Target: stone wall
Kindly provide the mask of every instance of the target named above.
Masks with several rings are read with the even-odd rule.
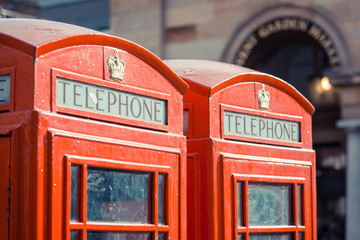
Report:
[[[177,1],[173,0],[148,0],[144,1],[136,0],[131,1],[117,0],[111,0],[111,24],[109,33],[127,38],[142,45],[161,57],[169,59],[174,58],[194,58],[214,60],[220,60],[223,53],[229,41],[239,27],[249,22],[259,13],[265,9],[272,8],[286,4],[301,8],[308,8],[312,10],[314,19],[320,14],[336,25],[339,34],[343,36],[349,49],[360,49],[360,1],[350,0],[322,0],[302,1],[290,0],[286,1],[270,0],[192,0]],[[360,51],[351,51],[351,65],[355,68],[360,65]]]

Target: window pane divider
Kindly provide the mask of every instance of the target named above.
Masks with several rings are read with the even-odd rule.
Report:
[[[293,207],[294,223],[295,226],[299,226],[298,217],[298,191],[297,187],[298,189],[298,184],[296,183],[294,183],[293,192],[293,197],[294,201],[293,202],[294,206]]]
[[[88,222],[85,228],[89,231],[112,231],[139,232],[158,231],[165,232],[169,231],[169,226],[164,226],[158,227],[153,224],[122,224],[104,223],[100,223]]]

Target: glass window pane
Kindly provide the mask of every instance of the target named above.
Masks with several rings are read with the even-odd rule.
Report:
[[[188,109],[184,109],[183,112],[183,133],[188,133],[189,131],[189,111]]]
[[[243,182],[237,182],[237,216],[238,226],[243,226]]]
[[[158,223],[161,224],[166,224],[166,218],[165,220],[166,214],[166,175],[164,174],[159,174],[158,177]]]
[[[148,232],[100,232],[87,232],[87,240],[151,240],[152,238],[152,234]]]
[[[244,240],[244,234],[238,234],[238,240]]]
[[[294,236],[293,233],[271,233],[265,234],[261,233],[263,234],[250,234],[249,236],[249,240],[294,240]]]
[[[152,223],[151,212],[151,195],[152,177],[151,173],[135,172],[94,168],[88,168],[87,185],[87,220],[91,221],[108,222],[139,223]]]
[[[304,240],[304,232],[298,232],[298,240]]]
[[[79,190],[80,182],[80,166],[74,165],[72,165],[71,168],[71,202],[70,217],[71,221],[80,221],[79,215],[80,210],[79,206],[80,202],[80,188]]]
[[[303,205],[302,201],[303,197],[303,186],[302,184],[298,184],[297,187],[297,207],[298,221],[298,225],[304,225],[303,222]]]
[[[73,240],[79,240],[79,237],[80,235],[78,231],[74,232],[70,232],[70,239]]]
[[[292,184],[276,184],[252,182],[249,182],[248,187],[248,192],[249,226],[258,226],[281,225],[293,225],[292,208]]]
[[[167,233],[158,233],[158,240],[166,240],[167,238]]]

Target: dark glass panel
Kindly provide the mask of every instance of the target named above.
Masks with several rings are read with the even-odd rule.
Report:
[[[164,174],[159,174],[158,177],[158,223],[161,224],[166,224],[166,175]]]
[[[158,233],[158,240],[166,240],[167,238],[167,233]]]
[[[73,240],[79,240],[79,237],[80,235],[78,231],[74,232],[70,232],[70,239]]]
[[[110,222],[137,223],[152,223],[151,206],[151,191],[152,175],[149,173],[124,171],[104,169],[94,168],[88,168],[87,185],[87,221]]]
[[[87,235],[87,240],[151,240],[152,238],[152,233],[146,232],[88,232]]]
[[[71,202],[70,217],[71,221],[80,221],[80,207],[79,209],[80,203],[80,188],[79,190],[80,182],[80,166],[74,165],[72,165],[71,168]]]
[[[293,233],[262,233],[260,234],[250,234],[249,236],[249,240],[294,240],[294,236]]]
[[[297,207],[298,221],[298,225],[304,225],[303,220],[303,201],[302,203],[303,195],[303,186],[302,184],[298,184],[297,187]]]
[[[243,182],[237,182],[237,215],[238,226],[243,226]]]
[[[276,184],[252,182],[249,182],[248,188],[248,192],[249,226],[260,226],[283,225],[293,225],[292,208],[292,195],[292,184]]]
[[[305,239],[304,236],[304,232],[298,232],[298,240],[304,240]]]

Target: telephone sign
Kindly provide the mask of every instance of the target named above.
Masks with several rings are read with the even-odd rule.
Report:
[[[224,119],[223,123],[224,129],[224,133],[228,135],[233,135],[251,137],[256,138],[273,140],[277,141],[300,142],[300,122],[271,118],[267,118],[255,115],[226,111],[224,111]]]
[[[166,125],[167,109],[166,100],[131,93],[81,82],[58,77],[56,78],[56,104],[59,106],[107,115],[142,121],[152,123]]]

